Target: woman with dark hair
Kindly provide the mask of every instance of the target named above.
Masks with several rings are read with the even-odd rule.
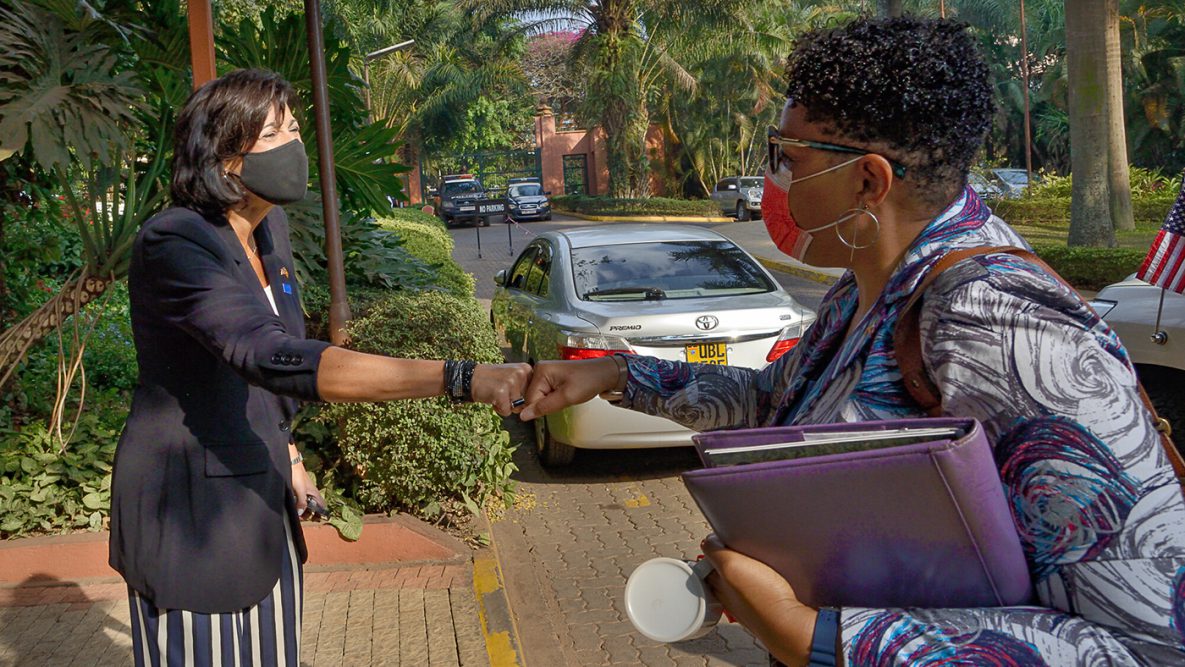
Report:
[[[299,401],[381,401],[446,394],[457,400],[490,403],[503,416],[515,411],[511,401],[521,397],[531,369],[524,364],[480,365],[470,362],[397,359],[360,353],[306,338],[283,206],[304,198],[308,177],[307,158],[292,107],[296,99],[290,85],[274,73],[242,69],[205,84],[192,94],[177,118],[171,208],[146,221],[135,242],[129,276],[132,324],[139,365],[139,382],[115,458],[112,488],[110,563],[128,581],[136,665],[299,665],[303,561],[307,555],[298,520],[323,503],[289,434]]]
[[[966,187],[968,170],[991,124],[993,105],[988,70],[966,27],[952,22],[906,18],[862,21],[802,37],[790,58],[788,99],[778,128],[771,129],[763,211],[767,231],[781,250],[811,265],[849,269],[824,298],[817,321],[794,351],[763,370],[677,363],[637,356],[537,364],[521,418],[529,419],[614,389],[624,393],[621,406],[670,418],[695,430],[916,418],[927,416],[903,383],[893,343],[894,328],[905,305],[921,290],[921,347],[925,371],[940,392],[942,414],[979,419],[992,444],[1041,606],[977,609],[812,609],[799,602],[789,583],[767,566],[708,537],[703,546],[716,571],[707,580],[726,608],[786,664],[918,665],[923,664],[1180,664],[1185,662],[1185,501],[1150,414],[1140,400],[1135,372],[1118,338],[1078,295],[1041,266],[1013,254],[991,253],[964,258],[921,287],[938,261],[953,250],[1028,245]]]

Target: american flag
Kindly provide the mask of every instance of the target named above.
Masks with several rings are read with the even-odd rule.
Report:
[[[1169,213],[1149,252],[1137,274],[1138,278],[1154,285],[1180,293],[1185,293],[1185,179],[1183,179],[1181,192]]]

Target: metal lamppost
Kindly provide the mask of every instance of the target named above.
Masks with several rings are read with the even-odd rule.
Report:
[[[365,100],[369,118],[372,106],[371,99],[369,73],[369,62],[387,55],[397,52],[414,44],[414,39],[408,40],[367,53],[363,58],[363,77],[366,85],[365,92]]]
[[[330,290],[329,318],[330,340],[336,345],[342,345],[349,341],[345,328],[351,318],[346,292],[335,170],[325,63],[320,0],[304,0],[306,27],[310,63],[317,145],[319,156],[319,177],[322,195],[323,219],[326,235],[327,270]]]

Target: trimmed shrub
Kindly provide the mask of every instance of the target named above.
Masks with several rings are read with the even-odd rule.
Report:
[[[1027,197],[1016,199],[1002,199],[991,201],[990,206],[994,212],[1012,225],[1051,226],[1069,226],[1071,201],[1069,196],[1060,197]],[[1133,216],[1138,227],[1159,228],[1175,199],[1175,193],[1170,194],[1166,191],[1158,196],[1149,196],[1133,199]]]
[[[464,507],[474,512],[490,499],[511,500],[513,488],[510,436],[501,426],[501,420],[489,406],[473,404],[454,405],[444,397],[379,403],[336,404],[323,407],[316,419],[325,424],[339,424],[338,441],[342,457],[354,469],[353,496],[368,511],[406,510],[427,518],[456,514]],[[353,347],[359,351],[419,359],[472,359],[483,363],[503,361],[487,317],[474,300],[435,291],[393,293],[372,305],[367,316],[354,321],[350,329]]]
[[[608,197],[593,197],[581,195],[569,195],[551,198],[555,208],[588,215],[623,216],[720,216],[721,212],[718,205],[712,200],[687,200],[656,197],[637,199],[619,199]]]
[[[1057,244],[1034,244],[1034,249],[1038,255],[1062,276],[1065,280],[1078,289],[1098,290],[1107,285],[1121,280],[1137,270],[1146,254],[1146,249],[1124,248],[1070,247]]]
[[[402,241],[404,249],[431,267],[435,274],[434,285],[458,296],[473,296],[475,281],[471,274],[464,272],[451,256],[455,244],[443,224],[434,216],[415,209],[395,209],[392,215],[377,222],[381,227],[398,235]]]

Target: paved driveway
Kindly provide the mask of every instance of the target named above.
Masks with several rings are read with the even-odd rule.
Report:
[[[518,506],[493,523],[494,546],[506,581],[507,593],[516,622],[526,665],[644,665],[648,667],[707,665],[768,665],[768,657],[741,626],[722,622],[715,633],[694,641],[668,646],[648,640],[633,629],[623,613],[623,589],[629,573],[641,562],[658,555],[693,559],[699,552],[698,545],[709,529],[679,478],[680,473],[699,465],[691,448],[579,452],[573,465],[560,473],[543,470],[535,457],[531,426],[508,418],[507,425],[519,446],[515,456],[520,497]],[[498,224],[485,229],[451,229],[456,245],[453,258],[477,277],[477,295],[487,302],[494,292],[492,277],[497,270],[508,267],[534,234],[542,230],[603,223],[558,218],[550,223],[528,223],[508,229]],[[774,276],[805,305],[816,308],[827,287],[785,274]],[[710,226],[728,236],[730,222]],[[478,233],[481,241],[481,259],[477,255]]]

